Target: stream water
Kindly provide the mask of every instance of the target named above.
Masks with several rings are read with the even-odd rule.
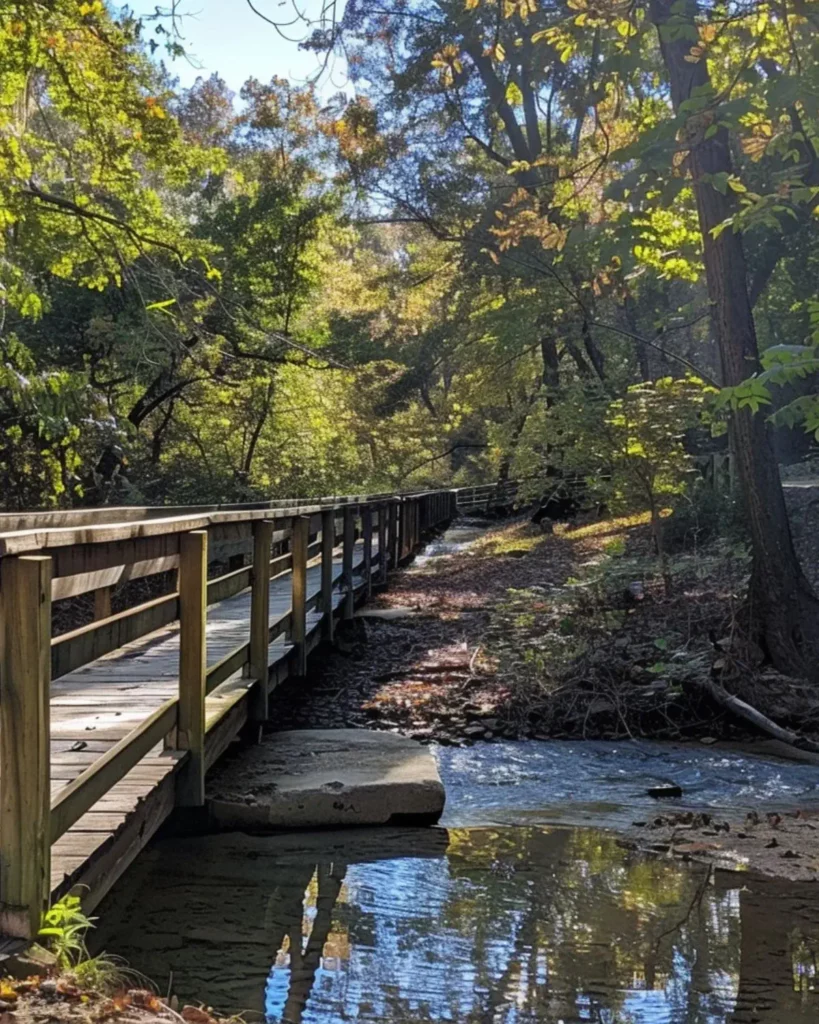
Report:
[[[357,830],[264,836],[235,833],[155,840],[110,894],[101,910],[96,945],[120,956],[183,1002],[206,1002],[221,1011],[298,1024],[465,1022],[472,1024],[576,1024],[805,1024],[819,1021],[819,885],[772,882],[665,859],[649,859],[620,846],[615,830],[662,807],[646,795],[647,787],[665,782],[681,784],[685,795],[673,805],[726,809],[817,802],[818,769],[694,745],[510,741],[436,751],[449,798],[441,828]]]

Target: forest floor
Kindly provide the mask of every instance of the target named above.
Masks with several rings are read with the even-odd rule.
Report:
[[[766,667],[763,652],[743,638],[741,606],[748,566],[744,550],[723,540],[685,547],[660,566],[653,552],[645,515],[557,525],[549,535],[524,518],[493,526],[467,550],[395,573],[388,589],[339,634],[337,648],[322,659],[311,679],[283,685],[276,728],[363,726],[398,731],[423,741],[466,743],[498,737],[570,738],[743,739],[752,736],[739,721],[716,706],[703,686],[712,678],[786,727],[819,731],[819,707],[807,687]]]
[[[92,986],[82,984],[68,971],[32,975],[20,980],[10,977],[0,979],[0,1024],[125,1024],[229,1024],[226,1020],[213,1016],[210,1011],[193,1006],[184,1006],[180,1012],[166,1000],[159,997],[149,988],[128,988],[126,983],[114,985],[115,993],[111,995]],[[231,1024],[237,1024],[239,1018],[230,1018]]]

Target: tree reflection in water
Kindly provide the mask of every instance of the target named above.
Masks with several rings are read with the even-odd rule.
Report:
[[[270,1021],[312,1024],[373,1021],[406,1024],[425,1021],[635,1024],[798,1024],[819,1019],[815,959],[819,946],[819,894],[810,886],[781,886],[662,859],[647,859],[622,849],[613,835],[586,829],[505,828],[356,833],[280,838],[221,836],[156,843],[126,909],[120,892],[117,916],[128,924],[105,934],[105,946],[160,982],[172,969],[175,988],[183,998],[206,1000],[224,1012],[261,1009],[265,974],[264,1011]]]
[[[510,829],[453,831],[446,857],[432,861],[410,858],[349,866],[327,931],[321,876],[306,889],[302,944],[309,950],[317,928],[325,943],[325,958],[316,968],[309,998],[295,965],[308,955],[293,959],[294,937],[280,954],[269,978],[266,1002],[268,1018],[293,1022],[365,1020],[402,1021],[683,1021],[692,1024],[726,1020],[739,986],[740,893],[707,885],[705,870],[683,870],[672,862],[631,858],[610,835],[590,831]]]

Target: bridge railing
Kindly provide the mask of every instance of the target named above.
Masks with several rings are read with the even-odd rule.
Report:
[[[425,533],[456,514],[455,493],[447,490],[404,495],[382,494],[225,506],[149,509],[109,509],[0,515],[0,932],[28,938],[37,932],[41,910],[50,893],[50,847],[158,744],[181,753],[175,799],[182,806],[203,805],[205,770],[247,721],[259,724],[267,718],[270,692],[285,674],[305,675],[308,651],[324,637],[332,639],[336,615],[351,618],[357,598],[413,552]],[[52,681],[177,621],[179,632],[178,691],[52,797],[50,774],[50,701]],[[250,611],[246,638],[213,665],[206,664],[207,607],[249,588]],[[216,687],[241,671],[244,712],[217,743],[205,743],[235,706],[230,701],[206,722],[205,699]],[[53,605],[86,596],[93,595],[93,621],[52,636]],[[111,599],[117,586],[154,577],[168,581],[167,591],[112,614]],[[284,574],[291,576],[290,608],[270,620],[269,581]],[[284,634],[288,652],[271,679],[270,642]],[[307,565],[321,565],[319,593],[308,596]],[[321,628],[308,636],[307,613],[314,609],[322,614]],[[341,544],[341,598],[339,606],[333,557]],[[362,573],[354,577],[354,550],[361,544]]]
[[[467,513],[481,511],[488,512],[494,507],[508,506],[514,502],[518,492],[519,485],[517,481],[505,481],[505,482],[459,488],[455,488],[456,502],[458,511]]]

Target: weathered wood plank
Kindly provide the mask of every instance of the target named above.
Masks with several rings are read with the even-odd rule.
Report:
[[[267,681],[270,613],[270,557],[274,527],[272,521],[260,521],[254,525],[254,544],[252,586],[249,622],[249,646],[248,677],[260,682],[252,691],[251,706],[248,713],[250,720],[259,724],[267,719]]]
[[[140,537],[102,543],[84,543],[58,548],[50,552],[53,559],[53,578],[75,576],[123,566],[146,563],[179,555],[179,534],[161,534],[156,536]]]
[[[332,642],[334,634],[333,597],[334,581],[335,511],[327,510],[322,514],[321,583],[319,608],[324,616],[324,629],[326,638]]]
[[[381,586],[386,585],[387,581],[388,567],[387,544],[387,509],[384,505],[380,505],[378,512],[378,536],[377,543],[379,563],[378,581]]]
[[[372,568],[373,546],[373,515],[371,506],[367,506],[361,511],[362,522],[363,554],[362,571],[365,579],[366,599],[370,598],[372,594]]]
[[[97,659],[174,621],[179,615],[179,594],[173,593],[155,599],[118,613],[98,622],[94,622],[54,638],[51,642],[51,655],[52,673],[55,679],[81,666]]]
[[[54,843],[126,775],[139,764],[150,769],[151,773],[164,772],[164,766],[158,758],[147,764],[144,758],[176,724],[179,701],[174,697],[151,714],[134,730],[125,736],[87,768],[79,772],[71,783],[63,788],[51,805],[50,843]],[[52,768],[62,762],[53,758]]]
[[[347,505],[344,509],[343,524],[342,575],[342,591],[345,596],[345,601],[343,607],[343,618],[352,620],[354,613],[353,553],[355,541],[355,517],[353,508]]]
[[[292,584],[291,607],[291,627],[292,641],[295,649],[294,660],[294,672],[297,677],[305,677],[307,670],[307,652],[306,648],[307,628],[307,562],[310,521],[309,517],[302,516],[294,519],[292,529],[292,549],[293,567],[291,577]]]
[[[47,557],[23,557],[4,560],[2,568],[2,657],[0,664],[0,863],[0,930],[4,934],[25,939],[34,938],[39,928],[40,916],[49,891],[50,865],[50,749],[49,726],[51,608],[51,559]]]
[[[180,595],[179,695],[177,726],[177,749],[188,751],[189,757],[179,775],[177,787],[177,801],[182,806],[203,806],[204,800],[205,755],[205,705],[207,662],[206,634],[207,624],[207,555],[208,533],[203,530],[185,534],[181,540],[179,581]]]
[[[176,568],[179,562],[178,555],[173,554],[126,565],[119,565],[73,575],[54,578],[52,582],[52,600],[60,600],[76,596],[103,588],[109,588],[133,579],[142,578]],[[100,618],[108,616],[99,615]]]

